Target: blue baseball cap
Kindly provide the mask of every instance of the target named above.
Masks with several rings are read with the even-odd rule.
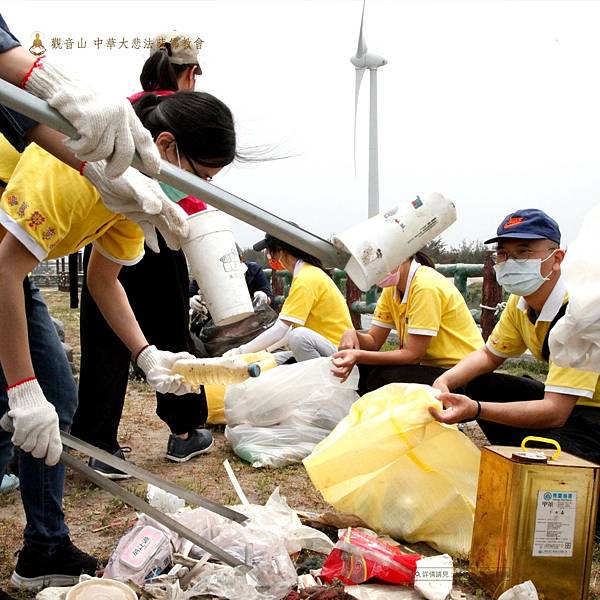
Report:
[[[560,245],[561,235],[558,223],[541,210],[537,209],[523,209],[513,212],[506,216],[498,227],[496,237],[487,240],[483,243],[487,244],[506,239],[548,239]]]

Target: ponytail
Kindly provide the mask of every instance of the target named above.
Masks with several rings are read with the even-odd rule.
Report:
[[[207,167],[222,167],[231,163],[236,158],[236,137],[232,113],[226,105],[215,97],[205,92],[182,91],[166,96],[159,96],[150,93],[143,96],[133,105],[136,113],[145,128],[149,130],[154,140],[162,132],[170,132],[174,137],[182,154]]]
[[[169,57],[172,55],[171,44],[167,42],[149,57],[144,64],[140,76],[140,82],[144,91],[178,91],[178,77],[187,69],[193,67],[197,67],[198,63],[180,65],[171,63]]]
[[[435,270],[435,263],[426,253],[422,251],[418,251],[413,257],[417,262],[424,266],[430,267]]]

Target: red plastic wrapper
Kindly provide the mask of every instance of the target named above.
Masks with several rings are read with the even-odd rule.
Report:
[[[403,554],[400,549],[379,539],[371,532],[358,528],[349,528],[342,531],[339,540],[323,564],[320,577],[323,581],[328,582],[338,579],[346,584],[358,584],[374,579],[396,584],[407,585],[413,585],[416,569],[416,562],[422,558],[419,554]]]

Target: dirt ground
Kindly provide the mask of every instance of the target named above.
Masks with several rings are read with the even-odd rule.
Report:
[[[187,487],[212,500],[225,504],[234,504],[238,500],[221,463],[228,458],[250,502],[264,503],[277,485],[293,509],[317,512],[334,511],[323,500],[310,481],[301,464],[278,469],[255,469],[243,462],[234,455],[224,438],[222,428],[212,428],[216,444],[210,453],[183,464],[170,463],[164,456],[169,431],[155,414],[154,395],[144,382],[132,381],[129,386],[120,432],[120,443],[132,447],[130,457],[136,464],[180,485]],[[119,538],[125,533],[135,519],[134,511],[115,498],[68,471],[64,504],[72,539],[78,546],[106,561]],[[8,589],[8,581],[16,560],[14,554],[21,546],[24,516],[18,492],[0,496],[0,589]],[[74,362],[79,363],[79,342],[78,338],[79,312],[68,308],[68,295],[54,290],[44,290],[44,295],[53,315],[65,323],[66,342],[74,348]],[[466,563],[456,565],[455,589],[463,591],[468,599],[488,598],[469,577]],[[593,568],[590,599],[600,598],[599,561],[595,560]],[[477,427],[468,426],[467,433],[480,445],[486,440]],[[124,485],[130,490],[142,493],[145,486],[132,480]],[[411,547],[425,554],[434,554],[433,549],[421,545]]]

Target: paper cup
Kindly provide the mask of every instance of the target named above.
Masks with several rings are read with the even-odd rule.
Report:
[[[190,230],[189,237],[182,247],[190,266],[192,273],[209,308],[212,318],[216,325],[226,325],[241,320],[254,312],[244,275],[246,268],[239,258],[229,218],[219,210],[206,210],[194,214],[188,218]]]
[[[456,210],[453,203],[437,192],[423,197],[417,196],[414,200],[401,203],[392,209],[373,217],[367,221],[353,227],[341,234],[334,236],[332,240],[335,246],[351,254],[351,258],[344,269],[348,275],[362,291],[366,291],[394,269],[446,229],[456,220]]]

